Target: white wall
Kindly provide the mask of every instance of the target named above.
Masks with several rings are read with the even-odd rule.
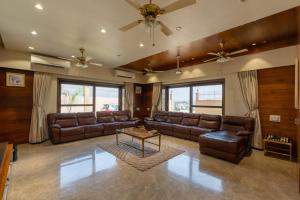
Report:
[[[115,77],[114,73],[112,68],[91,66],[86,69],[81,69],[76,67],[72,67],[69,69],[63,69],[38,65],[31,66],[29,53],[18,52],[0,48],[0,67],[15,69],[34,71],[51,73],[53,76],[51,87],[49,88],[47,96],[47,106],[46,113],[56,112],[57,106],[57,79],[60,78],[82,80],[109,83],[122,84],[126,82],[144,83],[144,79],[142,75],[137,74],[135,79],[128,79]]]
[[[237,76],[237,72],[242,71],[253,70],[293,65],[295,64],[295,60],[297,57],[297,47],[295,46],[288,47],[265,52],[238,57],[231,61],[223,64],[211,63],[201,64],[189,67],[183,68],[181,75],[175,75],[175,70],[171,70],[158,74],[155,76],[149,77],[147,81],[148,83],[161,82],[164,84],[170,84],[206,80],[210,80],[224,78],[225,80],[225,115],[232,115],[243,116],[247,110],[242,97],[241,90],[239,85],[239,81]]]

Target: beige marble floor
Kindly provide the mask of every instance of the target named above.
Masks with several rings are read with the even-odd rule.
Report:
[[[9,193],[8,200],[36,200],[75,199],[86,200],[103,199],[108,200],[112,199],[121,200],[156,200],[160,199],[167,200],[191,200],[195,199],[208,200],[257,200],[261,199],[268,200],[300,200],[297,190],[297,165],[293,163],[264,156],[261,151],[254,151],[252,155],[243,159],[238,166],[228,162],[200,154],[197,143],[165,136],[162,139],[163,143],[185,150],[185,153],[180,155],[145,172],[141,172],[95,146],[99,143],[115,139],[113,135],[59,145],[52,145],[47,142],[43,144],[33,145],[19,145],[19,160],[13,165],[13,175]]]

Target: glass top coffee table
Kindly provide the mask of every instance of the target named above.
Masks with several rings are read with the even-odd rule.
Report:
[[[136,149],[140,150],[142,153],[142,157],[144,157],[145,151],[145,143],[149,143],[153,145],[158,146],[158,151],[160,151],[161,143],[161,134],[156,130],[148,131],[143,127],[134,127],[130,128],[116,129],[116,142],[118,146],[120,142],[121,143],[124,144]],[[135,147],[135,146],[119,141],[119,134],[124,134],[128,136],[132,137],[132,142],[134,138],[141,141],[141,149]],[[147,139],[154,138],[154,137],[158,137],[158,143],[159,144],[148,141],[146,141]]]

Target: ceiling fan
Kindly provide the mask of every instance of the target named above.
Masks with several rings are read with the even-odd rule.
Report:
[[[84,48],[80,48],[79,50],[81,54],[80,56],[74,58],[73,62],[75,62],[75,66],[81,68],[86,68],[90,65],[100,66],[100,67],[104,65],[97,63],[90,62],[92,61],[92,58],[85,55],[85,50]]]
[[[224,63],[229,61],[233,59],[232,58],[231,56],[243,53],[248,51],[248,49],[242,49],[237,51],[231,52],[225,52],[224,49],[224,44],[222,41],[220,44],[221,50],[218,52],[217,53],[213,52],[207,53],[210,55],[217,56],[214,58],[203,61],[203,62],[207,63],[205,62],[216,61],[218,63]]]
[[[142,23],[145,23],[146,26],[150,28],[150,32],[152,35],[153,40],[154,40],[154,28],[158,25],[160,25],[161,29],[162,32],[167,36],[169,36],[173,34],[172,30],[166,26],[163,22],[157,20],[157,17],[163,14],[166,14],[177,10],[191,5],[196,3],[196,0],[178,0],[165,7],[161,8],[157,5],[153,3],[152,4],[152,0],[147,4],[141,5],[136,1],[138,0],[124,0],[136,9],[139,10],[144,19],[142,20],[138,20],[120,28],[120,30],[124,32],[137,26]],[[153,46],[155,46],[154,42],[153,42]]]
[[[146,68],[144,68],[144,70],[143,75],[150,76],[157,74],[155,73],[160,73],[164,71],[161,71],[153,70],[151,66],[150,66]]]

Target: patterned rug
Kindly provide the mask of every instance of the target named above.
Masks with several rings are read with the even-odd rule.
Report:
[[[145,143],[145,154],[143,159],[142,155],[142,151],[135,149],[136,148],[141,148],[139,143],[130,141],[124,141],[118,145],[114,142],[107,143],[103,143],[96,145],[100,148],[112,154],[128,164],[141,171],[145,171],[178,155],[182,154],[184,151],[171,147],[165,145],[161,145],[161,150],[162,151],[158,152],[158,147],[150,144],[149,143]],[[129,145],[134,146],[135,148],[128,146]],[[122,143],[127,143],[125,144]]]

